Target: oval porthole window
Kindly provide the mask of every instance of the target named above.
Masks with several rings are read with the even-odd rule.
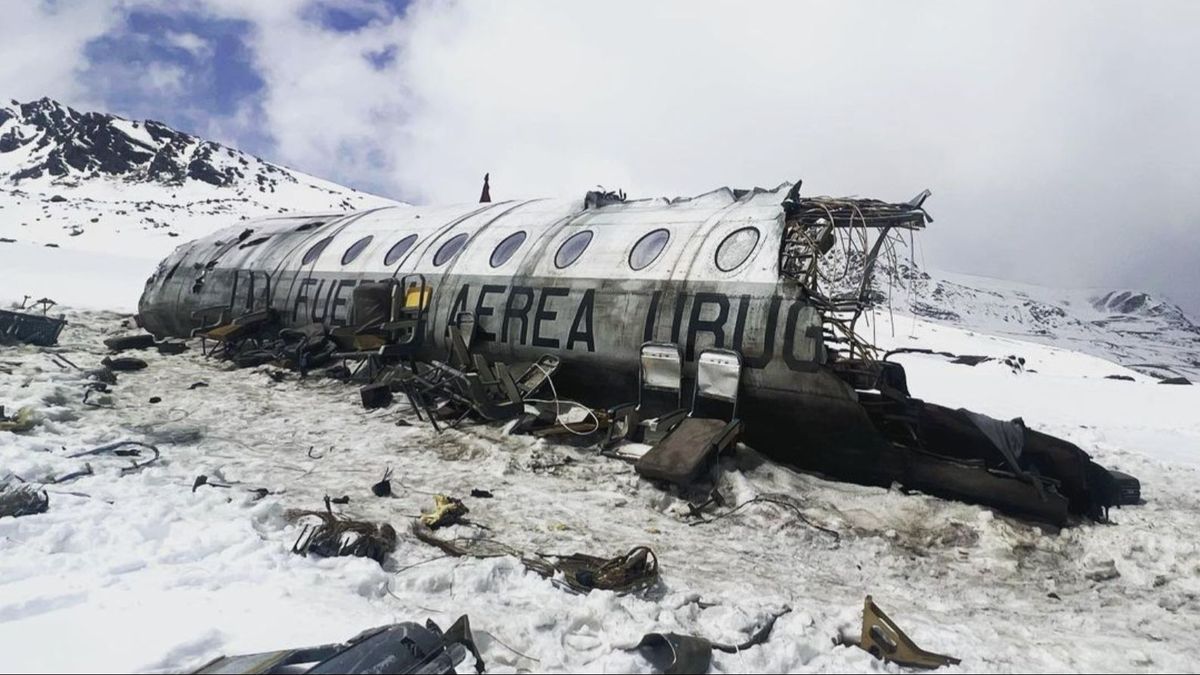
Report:
[[[467,233],[460,233],[449,239],[439,248],[434,257],[433,262],[434,266],[439,266],[447,262],[457,254],[463,247],[468,237]]]
[[[305,254],[302,260],[302,266],[308,265],[314,262],[331,242],[333,237],[328,237],[319,241],[310,248]]]
[[[373,239],[373,235],[369,235],[357,241],[348,248],[344,253],[341,260],[341,265],[347,265],[359,256],[366,247],[370,244]]]
[[[715,263],[721,271],[730,272],[743,264],[750,256],[758,242],[760,235],[758,229],[753,227],[746,227],[735,231],[725,237],[717,249]]]
[[[410,234],[400,240],[390,248],[386,255],[384,260],[385,266],[390,266],[398,261],[413,245],[417,239],[417,234]]]
[[[582,254],[585,251],[593,237],[593,233],[590,229],[576,233],[567,239],[560,247],[555,258],[555,263],[558,268],[564,268],[574,263]]]
[[[643,236],[635,245],[630,254],[629,263],[633,270],[641,270],[653,263],[661,254],[665,248],[670,238],[670,232],[665,229],[657,229]]]
[[[527,235],[523,230],[512,234],[505,238],[497,245],[492,254],[490,259],[490,263],[493,268],[498,267],[506,262],[511,258],[524,242]]]

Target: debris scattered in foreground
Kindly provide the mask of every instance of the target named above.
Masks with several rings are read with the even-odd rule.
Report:
[[[0,518],[9,517],[18,517],[43,513],[49,509],[49,496],[45,490],[32,485],[24,484],[13,486],[7,481],[0,484]]]
[[[861,633],[857,640],[843,637],[835,639],[833,643],[859,647],[878,659],[906,667],[926,669],[932,669],[961,663],[961,659],[928,651],[918,647],[873,601],[869,594],[864,600],[863,619]]]
[[[440,674],[456,672],[455,667],[464,660],[468,652],[474,657],[476,673],[484,673],[485,663],[476,645],[467,616],[463,615],[445,633],[430,619],[422,626],[412,622],[399,623],[367,630],[343,644],[334,644],[217,658],[193,672],[200,674],[253,673],[345,673],[350,674],[385,673],[399,674],[416,673]]]
[[[306,524],[292,548],[293,552],[302,555],[312,554],[321,557],[355,556],[368,558],[382,564],[385,557],[397,547],[397,534],[390,524],[378,524],[341,517],[333,513],[330,499],[326,496],[325,511],[299,511],[292,514],[293,520],[311,516],[322,521],[316,526]]]

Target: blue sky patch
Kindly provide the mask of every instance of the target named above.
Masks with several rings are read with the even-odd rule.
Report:
[[[245,117],[249,105],[249,128],[244,118],[238,127],[236,142],[241,149],[257,154],[268,153],[273,145],[256,102],[265,85],[254,66],[253,55],[246,43],[252,32],[252,23],[238,20],[215,18],[196,13],[135,10],[126,13],[117,28],[89,43],[84,50],[88,63],[80,78],[92,95],[104,101],[112,111],[129,117],[156,119],[185,132],[204,136],[210,134],[213,119],[230,118],[240,113]]]
[[[403,15],[409,4],[409,0],[376,0],[365,2],[340,3],[323,0],[317,0],[306,7],[304,13],[306,19],[320,24],[323,28],[340,32],[353,32],[361,29],[378,20],[385,21],[393,17]]]

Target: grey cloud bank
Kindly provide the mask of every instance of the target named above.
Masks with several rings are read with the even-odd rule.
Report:
[[[238,3],[211,0],[172,6],[144,3],[160,12],[187,11],[250,22],[248,45],[263,86],[238,119],[213,119],[224,140],[269,137],[270,158],[334,180],[416,201],[473,200],[484,172],[491,171],[495,197],[579,193],[599,183],[637,196],[691,194],[722,185],[768,185],[803,177],[808,193],[861,194],[901,200],[929,186],[934,224],[921,240],[920,258],[938,268],[1061,286],[1128,286],[1159,290],[1200,315],[1200,241],[1194,229],[1200,217],[1200,91],[1196,90],[1200,2],[916,3],[415,3],[399,14],[362,2],[375,18],[347,30],[312,21],[311,3]],[[121,101],[54,76],[79,70],[87,32],[75,27],[72,40],[39,61],[36,41],[4,48],[21,67],[0,67],[0,89],[26,97],[35,89],[73,101],[89,96],[124,114]],[[59,22],[44,9],[18,12],[27,26],[48,32],[84,7],[58,2]],[[91,21],[102,32],[111,18]]]

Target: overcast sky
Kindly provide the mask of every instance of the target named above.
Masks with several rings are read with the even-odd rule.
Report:
[[[77,107],[158,120],[325,178],[415,203],[476,199],[483,172],[491,172],[494,198],[578,194],[597,185],[624,189],[632,196],[696,194],[721,185],[772,186],[802,177],[807,193],[907,199],[928,186],[935,193],[927,204],[936,221],[920,240],[924,260],[936,268],[1062,286],[1128,286],[1163,292],[1200,315],[1200,2],[787,2],[482,2],[155,0],[5,0],[0,28],[0,97],[26,100],[47,95]]]

